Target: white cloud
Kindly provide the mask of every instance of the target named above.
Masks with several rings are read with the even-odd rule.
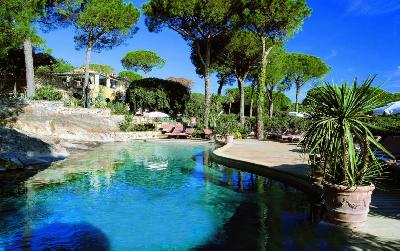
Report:
[[[400,10],[400,1],[398,0],[344,0],[347,5],[347,12],[356,15],[366,16],[379,15],[385,14],[393,12]]]
[[[333,58],[337,56],[337,51],[335,49],[331,49],[330,54],[324,58],[326,59],[324,60],[328,60]]]

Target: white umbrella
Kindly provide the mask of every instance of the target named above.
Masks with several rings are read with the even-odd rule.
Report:
[[[289,116],[300,117],[302,118],[306,118],[310,116],[311,115],[305,112],[289,112]]]
[[[392,115],[399,114],[400,112],[400,101],[395,101],[397,102],[392,102],[388,104],[385,106],[374,109],[373,112],[374,115]]]
[[[165,113],[155,111],[155,112],[144,113],[144,117],[153,118],[164,118],[169,117],[169,115]]]

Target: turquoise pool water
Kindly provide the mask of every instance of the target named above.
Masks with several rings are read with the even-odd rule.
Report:
[[[86,154],[67,160],[41,172],[26,182],[26,191],[20,195],[0,198],[0,250],[185,250],[189,249],[202,250],[263,250],[324,249],[341,246],[345,238],[333,228],[322,224],[310,224],[309,219],[310,204],[307,195],[291,187],[267,178],[243,172],[212,162],[209,155],[212,145],[143,142],[124,144],[107,144]]]

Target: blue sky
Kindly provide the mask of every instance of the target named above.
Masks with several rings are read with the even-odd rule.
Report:
[[[322,58],[333,70],[325,77],[326,81],[338,83],[344,81],[350,81],[356,77],[364,79],[370,74],[377,74],[376,86],[383,84],[384,89],[393,92],[400,92],[400,0],[307,0],[309,6],[313,9],[312,14],[305,22],[301,31],[288,41],[286,47],[289,52],[293,52],[309,54]],[[93,54],[91,63],[110,64],[118,72],[122,70],[120,59],[129,51],[141,49],[153,50],[166,60],[166,65],[161,69],[154,69],[149,76],[164,78],[172,76],[193,79],[195,84],[192,92],[204,92],[203,80],[196,74],[190,59],[190,50],[186,42],[176,33],[167,29],[159,33],[150,33],[144,23],[144,16],[142,15],[138,24],[139,30],[132,38],[116,48]],[[73,28],[55,30],[42,35],[47,42],[47,47],[51,48],[55,57],[65,59],[74,65],[79,66],[84,64],[84,50],[76,51],[73,39],[74,33]],[[213,75],[212,80],[212,91],[216,92],[217,88],[216,79]],[[311,82],[302,91],[301,98],[304,98],[306,90],[312,86]],[[144,1],[134,0],[135,6],[140,7]],[[293,100],[295,91],[287,91],[288,96]]]

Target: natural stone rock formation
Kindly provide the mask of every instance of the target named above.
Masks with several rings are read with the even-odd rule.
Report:
[[[12,129],[0,127],[0,165],[7,169],[16,169],[26,167],[32,165],[43,165],[48,164],[55,160],[63,159],[69,155],[68,151],[62,146],[50,143],[34,137],[29,136]]]
[[[64,107],[63,102],[45,101],[27,101],[27,105],[24,109],[23,113],[19,115],[17,120],[12,129],[4,128],[0,127],[0,167],[7,169],[12,169],[27,168],[30,166],[36,166],[47,165],[56,160],[66,158],[69,154],[67,147],[71,151],[78,151],[87,150],[93,146],[87,142],[101,142],[128,141],[140,139],[150,139],[159,138],[161,134],[155,131],[145,132],[123,132],[119,131],[119,124],[123,119],[123,115],[111,115],[109,109],[91,109]]]
[[[128,141],[138,139],[143,139],[156,138],[161,134],[157,132],[120,132],[119,127],[120,122],[125,118],[121,115],[111,115],[109,109],[90,109],[71,107],[64,107],[63,102],[45,101],[28,101],[23,113],[19,116],[14,128],[29,135],[33,135],[39,137],[53,140],[82,141],[86,142],[89,141],[108,142],[113,141]]]

